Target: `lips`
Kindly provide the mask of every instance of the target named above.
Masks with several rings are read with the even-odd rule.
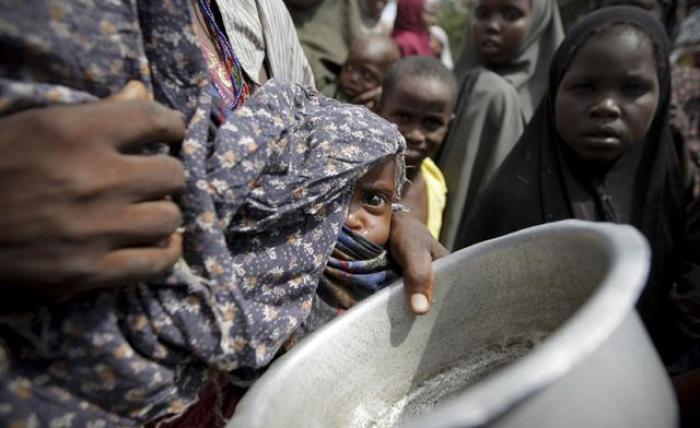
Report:
[[[594,127],[587,130],[583,133],[583,137],[589,142],[603,145],[612,144],[616,144],[620,142],[622,134],[617,128],[610,126],[600,126],[598,127]]]
[[[345,93],[349,98],[353,98],[359,93],[358,89],[351,85],[346,85],[341,82],[342,88]]]
[[[482,40],[480,44],[480,50],[484,53],[491,54],[495,53],[499,51],[501,47],[501,41],[497,38],[489,37]]]

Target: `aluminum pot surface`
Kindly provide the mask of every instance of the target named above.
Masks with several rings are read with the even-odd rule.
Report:
[[[649,247],[639,231],[627,226],[569,220],[538,226],[469,247],[436,262],[435,302],[429,314],[417,318],[408,311],[401,282],[376,294],[312,335],[273,364],[243,398],[227,428],[308,427],[609,427],[660,428],[677,426],[677,410],[670,382],[633,306],[646,281],[650,259]]]

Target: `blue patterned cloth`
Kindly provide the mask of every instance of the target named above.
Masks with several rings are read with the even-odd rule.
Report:
[[[82,427],[135,426],[184,411],[196,398],[199,391],[222,371],[265,366],[309,312],[319,279],[342,225],[354,182],[380,161],[402,152],[405,143],[395,127],[362,107],[346,106],[301,87],[270,81],[211,133],[209,120],[212,108],[208,75],[192,25],[189,0],[150,1],[128,0],[21,1],[0,0],[0,116],[41,106],[90,102],[114,93],[131,80],[141,80],[160,102],[183,113],[187,126],[186,136],[178,155],[187,172],[186,189],[178,201],[184,213],[184,257],[167,275],[146,283],[81,295],[60,303],[20,313],[3,313],[0,317],[0,425]]]

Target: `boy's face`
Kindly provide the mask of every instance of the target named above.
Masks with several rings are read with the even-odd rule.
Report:
[[[353,44],[347,60],[341,69],[340,78],[340,85],[344,93],[351,99],[352,99],[363,93],[376,88],[381,84],[385,71],[391,61],[385,43],[370,43],[365,40],[358,40]]]
[[[395,200],[396,190],[396,162],[393,158],[376,166],[356,182],[349,208],[345,225],[354,232],[364,237],[377,245],[384,246],[388,241],[391,228],[392,204]]]
[[[456,95],[450,84],[436,79],[428,79],[408,75],[399,78],[392,91],[383,95],[378,112],[380,116],[397,125],[407,144],[406,161],[407,167],[419,168],[423,160],[435,153],[444,139],[453,116],[453,111]]]

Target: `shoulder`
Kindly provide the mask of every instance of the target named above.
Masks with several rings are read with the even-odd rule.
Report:
[[[496,110],[501,111],[507,107],[519,108],[520,100],[517,90],[505,79],[501,76],[494,72],[483,68],[478,68],[471,77],[472,81],[469,98],[483,106],[487,106],[491,110]]]

